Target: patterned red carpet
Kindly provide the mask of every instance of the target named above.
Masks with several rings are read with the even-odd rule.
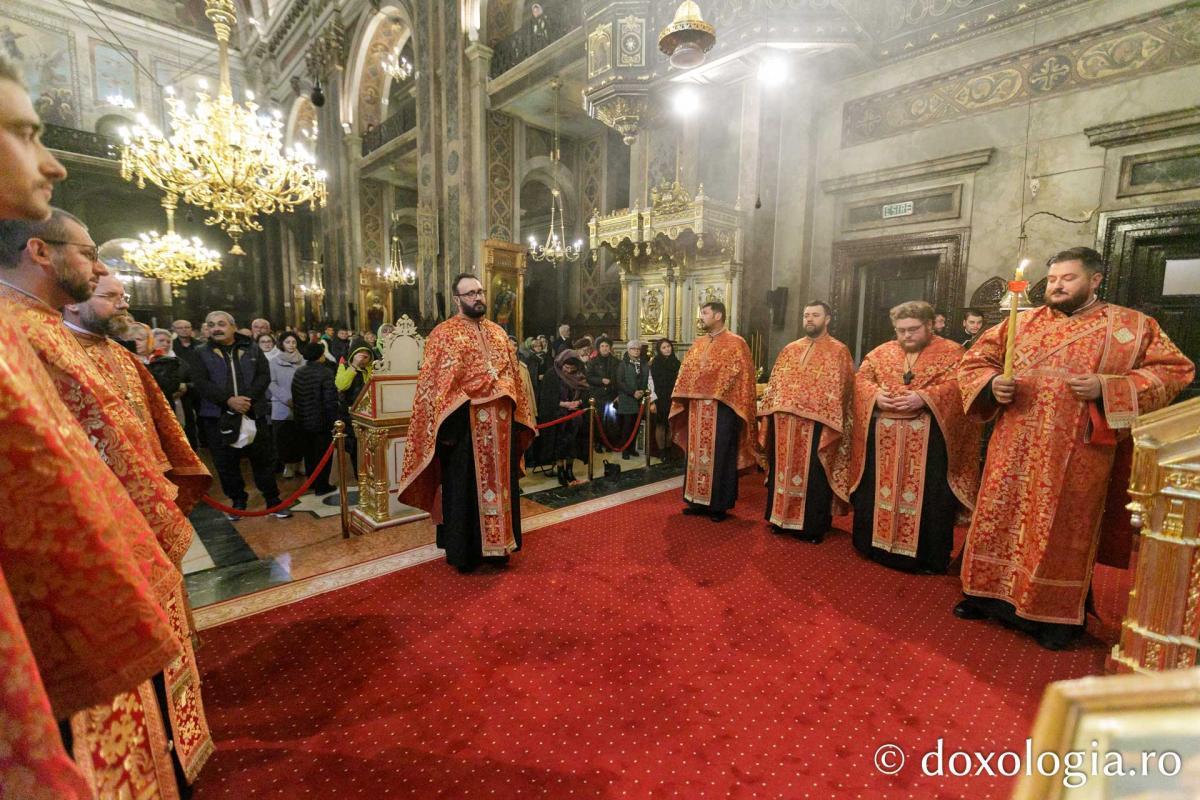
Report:
[[[955,620],[950,611],[960,595],[956,578],[908,576],[862,561],[841,532],[816,546],[772,535],[761,520],[764,491],[754,476],[745,478],[736,517],[720,524],[681,515],[677,490],[530,534],[510,567],[462,577],[441,562],[430,563],[207,631],[200,656],[207,706],[219,748],[196,787],[196,800],[262,798],[509,797],[751,798],[1007,798],[1013,779],[922,776],[920,758],[942,738],[944,752],[1022,750],[1042,691],[1048,681],[1102,672],[1105,647],[1090,637],[1073,651],[1053,653],[998,625]],[[906,750],[908,763],[896,776],[883,776],[873,766],[876,749],[891,742]]]

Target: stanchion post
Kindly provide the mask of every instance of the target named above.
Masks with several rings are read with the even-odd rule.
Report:
[[[350,538],[348,495],[345,441],[345,423],[339,419],[334,425],[334,432],[333,436],[336,447],[339,491],[340,511],[342,534],[344,539]]]
[[[593,470],[596,417],[596,410],[595,397],[589,398],[589,431],[587,453],[587,470],[589,482],[594,479],[594,468]]]
[[[651,465],[650,440],[652,432],[649,395],[648,393],[643,396],[643,412],[642,416],[643,426],[643,442],[645,457],[645,465],[648,469]]]

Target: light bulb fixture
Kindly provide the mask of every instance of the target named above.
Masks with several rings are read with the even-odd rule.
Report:
[[[139,233],[137,240],[124,244],[124,257],[127,262],[137,268],[142,276],[166,281],[172,284],[172,293],[178,296],[181,285],[221,268],[220,254],[216,250],[206,247],[198,237],[184,238],[174,231],[174,214],[177,202],[173,195],[168,195],[162,202],[167,218],[166,234],[161,235],[156,231]]]
[[[565,224],[565,216],[560,191],[557,186],[557,170],[561,154],[559,134],[559,91],[562,85],[560,79],[556,78],[550,83],[554,93],[554,126],[550,173],[555,185],[551,188],[550,223],[545,242],[539,245],[533,236],[529,236],[529,257],[536,261],[550,262],[554,264],[569,261],[573,262],[578,260],[582,252],[582,240],[577,240],[570,245],[566,245]]]
[[[403,261],[403,246],[399,235],[393,229],[389,250],[389,262],[386,269],[376,268],[378,276],[394,287],[401,286],[410,286],[416,284],[416,274],[414,270],[406,266]],[[393,224],[395,224],[395,216],[393,216]]]
[[[206,16],[212,22],[218,43],[218,87],[216,97],[209,97],[204,81],[191,109],[170,90],[164,98],[171,120],[169,137],[152,125],[144,114],[139,114],[136,126],[122,132],[121,175],[143,189],[148,180],[168,193],[210,212],[205,224],[220,226],[233,240],[232,254],[245,254],[237,242],[246,230],[262,230],[258,215],[291,210],[304,203],[314,210],[326,203],[325,173],[315,167],[315,157],[300,144],[283,151],[283,121],[281,113],[263,114],[249,91],[243,104],[233,101],[229,69],[229,37],[236,20],[233,0],[206,0]]]
[[[672,98],[672,107],[678,116],[689,117],[696,113],[700,107],[700,98],[698,90],[691,86],[683,86],[675,92]]]
[[[660,32],[658,42],[660,51],[669,57],[671,65],[678,69],[687,69],[695,67],[704,62],[706,54],[716,44],[716,32],[714,27],[703,20],[699,6],[692,0],[685,0],[677,8],[673,21]]]
[[[757,78],[762,85],[773,88],[783,84],[788,76],[788,67],[783,58],[777,55],[768,55],[760,61],[757,71]]]
[[[403,81],[408,79],[413,73],[413,65],[402,55],[399,46],[387,57],[383,64],[384,71],[395,81]]]

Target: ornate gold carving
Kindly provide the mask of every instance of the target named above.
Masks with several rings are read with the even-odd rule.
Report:
[[[596,26],[588,37],[588,78],[590,79],[612,68],[612,22],[606,22]]]
[[[693,202],[692,197],[677,180],[670,182],[664,180],[661,184],[651,189],[651,209],[657,214],[665,215],[667,214],[682,213],[690,210]]]
[[[665,306],[664,299],[664,290],[661,286],[644,289],[641,298],[641,307],[639,331],[642,336],[654,336],[663,334]]]
[[[641,118],[647,108],[647,98],[641,95],[616,95],[593,103],[591,107],[593,115],[606,125],[618,131],[627,145],[631,144],[636,138]]]
[[[619,31],[618,65],[622,67],[641,67],[645,65],[645,18],[632,15],[618,19]]]
[[[842,139],[844,147],[859,144],[1068,91],[1121,81],[1200,62],[1200,10],[1191,4],[1182,4],[1106,27],[981,63],[958,71],[852,101],[844,106]]]

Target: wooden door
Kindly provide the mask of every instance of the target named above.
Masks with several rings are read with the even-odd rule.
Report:
[[[1200,364],[1200,203],[1112,214],[1100,223],[1109,273],[1100,293],[1107,300],[1142,311],[1154,317],[1183,353]],[[1200,395],[1200,380],[1196,380],[1180,396],[1180,400]]]
[[[859,264],[860,316],[855,359],[859,360],[878,345],[896,337],[889,314],[891,308],[903,302],[914,300],[926,300],[933,303],[936,273],[939,260],[937,256],[922,255],[886,259]]]

